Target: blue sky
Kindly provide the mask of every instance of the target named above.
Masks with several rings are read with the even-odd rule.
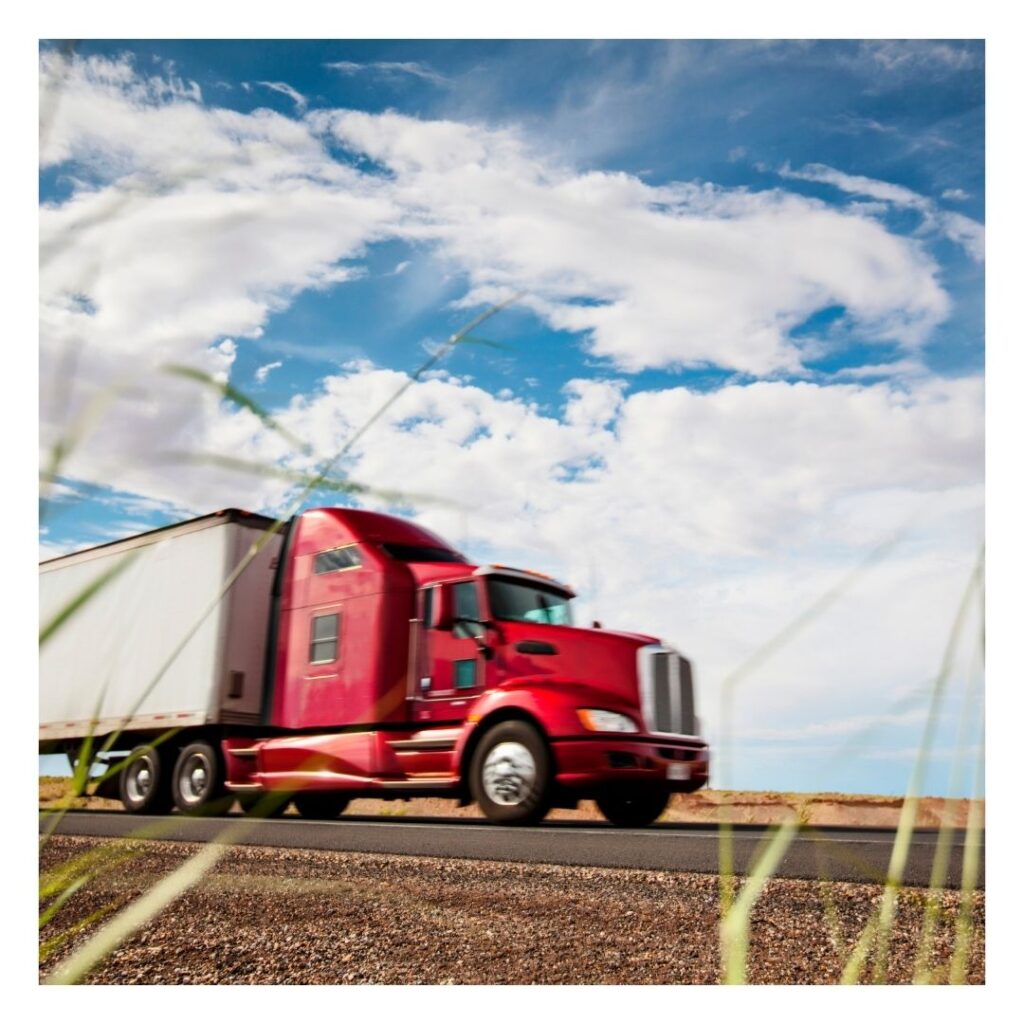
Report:
[[[811,628],[741,684],[731,783],[759,788],[902,791],[924,722],[924,698],[982,537],[984,312],[984,50],[981,42],[738,42],[271,41],[82,42],[69,60],[41,46],[41,459],[60,438],[76,437],[41,525],[43,558],[232,504],[274,512],[290,497],[281,481],[180,459],[181,453],[230,455],[301,470],[312,464],[248,414],[159,369],[174,361],[220,375],[267,407],[321,456],[331,454],[437,345],[489,303],[524,294],[478,333],[499,346],[463,346],[407,395],[344,463],[353,480],[418,496],[401,507],[478,557],[531,565],[573,580],[586,616],[664,636],[694,658],[701,712],[715,741],[721,680],[901,526],[906,534],[880,566],[865,572]],[[978,630],[973,622],[962,644],[928,787],[945,791]]]

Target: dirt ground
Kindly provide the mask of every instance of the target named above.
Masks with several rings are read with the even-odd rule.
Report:
[[[233,847],[205,877],[115,950],[85,980],[94,984],[714,984],[719,977],[717,877],[693,874],[245,847]],[[770,881],[752,910],[747,980],[759,984],[834,984],[882,894],[878,885],[776,879]],[[41,851],[42,876],[77,862],[85,881],[41,931],[41,979],[106,920],[201,848],[195,844],[98,840],[56,835]],[[885,978],[893,984],[912,980],[922,934],[924,891],[905,888],[899,895]],[[926,961],[934,983],[947,981],[954,945],[958,892],[941,893],[934,937]],[[971,926],[966,981],[978,985],[985,981],[985,893],[974,893],[967,911]],[[98,852],[122,856],[90,864],[80,859]],[[871,980],[872,962],[869,957],[862,980]]]
[[[817,826],[835,826],[895,828],[904,802],[900,797],[827,793],[823,794],[702,790],[693,794],[675,795],[661,820],[669,822],[718,822],[724,802],[733,823],[776,824],[794,815],[804,823]],[[434,799],[408,800],[354,800],[346,813],[361,815],[448,817],[481,817],[475,805],[459,809],[453,801]],[[925,797],[919,802],[916,825],[921,828],[938,828],[947,812],[951,826],[962,828],[966,826],[969,800],[947,800],[937,797]],[[53,806],[68,793],[69,779],[42,776],[39,781],[39,807]],[[554,819],[594,820],[603,817],[592,802],[584,800],[576,810],[555,810],[548,816]],[[77,799],[73,806],[99,809],[122,810],[120,802],[94,797]]]

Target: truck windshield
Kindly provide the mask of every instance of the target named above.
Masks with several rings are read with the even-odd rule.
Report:
[[[565,625],[572,625],[570,597],[562,592],[524,581],[490,577],[487,582],[492,616],[499,620]]]

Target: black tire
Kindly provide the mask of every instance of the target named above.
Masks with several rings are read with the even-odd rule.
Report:
[[[237,797],[240,806],[243,813],[248,816],[262,818],[273,818],[283,816],[291,801],[291,794],[268,791],[256,793],[248,793]]]
[[[222,759],[213,745],[203,740],[188,744],[179,754],[172,774],[171,789],[174,803],[181,812],[192,815],[209,815],[226,813],[234,798],[228,794],[224,785],[224,771]]]
[[[666,808],[670,799],[670,793],[662,788],[634,784],[612,787],[596,798],[597,806],[608,821],[617,826],[624,827],[643,827],[651,824],[659,818]]]
[[[169,752],[147,745],[142,745],[135,748],[129,757],[123,761],[117,774],[118,792],[121,802],[129,813],[165,814],[172,808],[170,774],[165,763]]]
[[[488,819],[496,823],[512,825],[524,825],[536,823],[544,818],[551,806],[553,783],[552,759],[544,739],[535,727],[523,721],[506,721],[495,726],[486,733],[475,749],[470,764],[469,784],[473,798]]]
[[[331,820],[338,818],[345,810],[350,802],[347,796],[336,791],[308,791],[297,793],[293,796],[293,803],[301,817],[312,819]]]

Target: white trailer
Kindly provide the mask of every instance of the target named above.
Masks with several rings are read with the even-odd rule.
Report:
[[[129,736],[171,729],[228,723],[255,724],[262,719],[265,663],[274,575],[282,534],[265,535],[274,520],[233,509],[40,563],[40,622],[47,623],[95,581],[117,567],[117,571],[43,643],[40,653],[39,714],[40,749],[72,751],[84,736],[104,737],[119,731]],[[266,541],[222,597],[225,584],[259,541]]]

